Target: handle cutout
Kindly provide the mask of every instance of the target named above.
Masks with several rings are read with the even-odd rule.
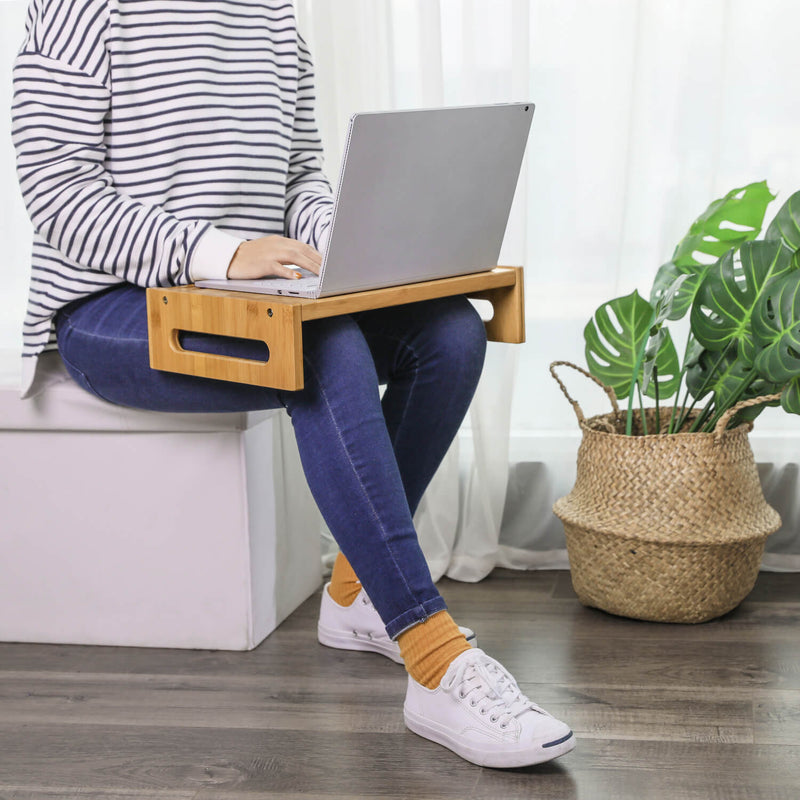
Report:
[[[270,348],[264,340],[218,334],[212,334],[193,331],[177,330],[176,343],[177,348],[185,352],[201,353],[234,358],[261,363],[267,363],[270,358]]]

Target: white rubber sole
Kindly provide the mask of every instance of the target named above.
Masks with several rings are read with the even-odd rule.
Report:
[[[354,635],[350,633],[328,629],[318,624],[318,641],[322,644],[331,648],[367,652],[373,652],[384,656],[399,664],[403,664],[404,662],[398,648],[389,643]]]
[[[496,753],[488,752],[484,749],[476,749],[457,740],[445,730],[434,724],[428,719],[404,708],[405,725],[413,732],[422,737],[437,743],[449,749],[464,759],[479,766],[494,768],[513,768],[530,766],[552,760],[571,751],[577,742],[571,730],[567,736],[552,742],[544,743],[537,748],[505,749]]]

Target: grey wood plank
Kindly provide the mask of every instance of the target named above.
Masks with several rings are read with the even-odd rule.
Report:
[[[331,798],[526,798],[611,800],[797,800],[800,781],[800,604],[796,576],[761,575],[752,597],[726,618],[700,626],[672,626],[626,620],[583,608],[567,590],[565,573],[517,573],[501,570],[477,585],[442,582],[451,611],[478,630],[481,646],[508,666],[534,700],[571,723],[578,736],[578,749],[557,762],[526,770],[482,770],[403,729],[401,708],[406,678],[401,667],[375,655],[336,651],[319,646],[314,636],[319,597],[311,598],[263,644],[251,653],[0,644],[0,800],[89,797],[125,800],[136,797],[209,800]]]
[[[130,726],[209,727],[398,733],[404,730],[401,711],[406,681],[402,671],[391,679],[370,680],[368,692],[362,682],[336,682],[326,685],[290,690],[276,678],[184,678],[178,681],[161,675],[134,680],[118,676],[102,681],[80,675],[35,680],[22,676],[0,680],[1,731],[27,724]],[[659,691],[655,696],[651,688],[621,689],[590,685],[577,687],[530,685],[523,682],[521,688],[552,713],[568,722],[579,737],[653,739],[667,741],[754,742],[753,703],[747,693],[685,689]],[[782,693],[781,706],[773,696],[761,695],[763,720],[761,742],[787,743],[796,721],[790,716],[793,693]],[[782,735],[768,739],[768,721],[778,713],[783,714]]]
[[[48,725],[27,727],[18,734],[0,735],[0,750],[5,754],[0,764],[0,786],[22,783],[21,776],[36,771],[39,785],[81,788],[85,786],[114,792],[189,789],[208,789],[211,796],[219,790],[248,792],[252,791],[326,793],[352,792],[356,796],[378,796],[402,786],[414,796],[424,796],[430,772],[438,776],[437,796],[453,798],[468,796],[476,780],[475,768],[443,749],[423,740],[406,730],[399,734],[353,733],[343,729],[334,735],[323,731],[198,729],[140,728]],[[47,753],[46,760],[37,754]]]
[[[794,603],[800,604],[800,573],[767,573],[762,573],[748,599],[755,602]]]
[[[191,800],[197,796],[197,791],[193,789],[179,790],[138,790],[134,792],[123,792],[109,791],[105,789],[79,788],[72,787],[32,786],[28,785],[23,787],[8,787],[4,789],[0,788],[0,800],[63,800],[63,798],[83,798],[90,800]]]
[[[761,744],[776,744],[797,746],[800,742],[800,692],[759,692],[754,693],[754,729],[755,741]]]
[[[392,679],[332,681],[319,685],[292,684],[272,676],[227,679],[223,677],[190,677],[177,680],[164,676],[148,676],[136,681],[119,675],[110,680],[97,681],[94,677],[72,676],[31,680],[23,676],[0,679],[0,733],[13,731],[16,725],[39,724],[205,728],[279,729],[397,733],[403,731],[402,708],[407,677],[401,666]]]
[[[773,617],[771,626],[762,631],[754,623],[747,634],[743,629],[719,635],[711,623],[705,626],[678,626],[618,620],[602,613],[580,608],[559,609],[560,602],[532,610],[528,619],[519,611],[514,619],[485,615],[477,611],[466,619],[477,630],[481,646],[502,660],[518,656],[522,668],[536,660],[574,669],[581,673],[589,666],[602,670],[608,664],[615,672],[629,660],[638,672],[662,669],[658,661],[674,660],[680,672],[683,662],[697,666],[695,679],[704,679],[700,672],[712,669],[704,678],[713,683],[730,675],[736,682],[783,684],[783,688],[798,687],[798,674],[791,665],[797,663],[800,650],[800,610]],[[374,664],[384,661],[379,655],[353,659],[350,654],[325,648],[317,644],[314,629],[279,629],[255,651],[243,653],[15,644],[0,644],[0,672],[26,670],[93,673],[212,675],[218,674],[261,675],[275,670],[278,661],[280,668],[299,676],[321,678],[333,672],[355,678],[371,676]],[[571,676],[547,674],[541,681],[575,682]],[[686,675],[664,675],[670,683],[685,681]],[[775,663],[774,667],[764,666],[765,652]],[[781,628],[781,635],[772,635],[775,627]],[[652,675],[644,675],[643,680],[652,681]],[[521,679],[534,681],[533,675]]]
[[[101,730],[95,727],[30,726],[16,743],[1,735],[0,748],[14,758],[15,768],[0,764],[0,787],[21,784],[17,774],[36,768],[38,785],[77,791],[86,788],[112,793],[198,791],[198,797],[214,797],[221,793],[294,793],[308,796],[349,793],[353,798],[395,796],[401,791],[409,797],[436,798],[531,797],[546,787],[546,797],[681,798],[796,798],[800,750],[796,747],[593,739],[582,740],[577,750],[552,764],[511,771],[477,769],[446,750],[409,733],[381,735],[341,732],[337,736],[311,731],[174,730],[166,728]],[[36,752],[49,754],[46,760],[31,758]]]

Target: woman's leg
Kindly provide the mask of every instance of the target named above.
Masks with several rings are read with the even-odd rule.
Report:
[[[571,749],[575,742],[570,730],[523,696],[510,673],[479,650],[470,650],[444,610],[444,603],[433,585],[414,532],[410,509],[435,468],[435,458],[415,458],[409,431],[424,431],[422,397],[433,403],[441,399],[420,376],[426,369],[396,369],[397,391],[386,401],[388,422],[381,407],[372,352],[358,323],[347,316],[304,325],[305,388],[299,392],[283,392],[160,372],[149,369],[144,291],[124,286],[67,307],[56,319],[62,357],[77,381],[106,399],[125,405],[171,411],[240,411],[284,405],[291,413],[308,482],[335,537],[374,600],[391,636],[398,635],[405,659],[420,657],[420,669],[430,675],[441,670],[432,661],[447,661],[445,676],[432,687],[411,672],[403,711],[408,728],[446,746],[471,762],[497,767],[521,766],[546,761]],[[232,352],[227,342],[187,337],[185,344],[215,352]],[[404,357],[392,360],[396,367],[428,337],[402,335]],[[443,432],[429,429],[440,452],[455,429]],[[401,476],[400,460],[408,471],[418,464],[423,477]],[[236,354],[247,357],[252,345],[236,343]],[[404,395],[411,408],[403,412],[397,399]],[[415,445],[423,451],[429,442],[419,440]],[[405,455],[394,456],[398,441]],[[375,358],[383,370],[383,357]]]
[[[72,377],[85,389],[112,403],[146,410],[183,412],[238,412],[261,409],[280,408],[282,404],[276,390],[150,369],[145,292],[141,288],[125,284],[75,302],[62,309],[56,317],[56,329],[60,355]],[[246,358],[265,358],[264,343],[240,339],[221,340],[213,337],[187,335],[181,338],[186,348],[225,353]]]
[[[486,345],[485,327],[478,314],[466,298],[458,296],[358,314],[356,319],[365,336],[375,361],[380,382],[387,384],[382,403],[385,420],[412,514],[415,512],[424,492],[456,435],[471,402],[483,367]]]
[[[157,371],[149,368],[144,290],[126,285],[72,304],[60,313],[56,323],[61,354],[70,372],[85,388],[114,403],[147,409],[170,411],[241,411],[284,406],[291,415],[308,484],[332,533],[359,575],[392,636],[446,607],[434,585],[417,540],[403,484],[382,411],[374,361],[362,331],[352,318],[343,316],[304,324],[305,389],[294,393]],[[246,357],[259,354],[258,343],[221,341],[214,338],[186,336],[184,346],[216,352],[231,352]]]
[[[384,416],[412,516],[426,488],[456,434],[473,396],[482,368],[486,345],[485,327],[471,304],[462,296],[377,310],[354,315],[364,334],[375,362],[379,381],[387,386],[382,402]],[[338,606],[351,606],[358,597],[361,585],[351,566],[340,552],[335,562],[328,591]],[[363,628],[365,635],[373,636],[379,627],[364,619],[351,620],[332,606],[327,613],[341,619],[324,620],[321,624],[342,629],[340,640],[346,643],[345,632]],[[369,642],[361,637],[348,641],[353,649],[370,649]],[[388,643],[376,642],[376,649],[382,652]],[[323,632],[321,639],[330,644],[331,637]],[[356,609],[355,616],[364,617],[363,609]],[[323,596],[323,614],[327,602]]]
[[[299,393],[280,393],[293,422],[304,470],[318,506],[340,548],[359,577],[392,637],[446,607],[434,585],[419,545],[403,483],[381,405],[378,377],[369,345],[358,324],[350,317],[338,317],[306,323],[303,328],[305,389]]]
[[[424,491],[457,432],[474,393],[484,360],[486,338],[483,323],[468,301],[460,296],[354,315],[375,361],[379,382],[387,384],[382,403],[383,416],[411,514],[415,510]],[[436,687],[453,659],[469,647],[466,637],[475,638],[469,629],[458,629],[448,615],[439,615],[404,632],[398,639],[399,651],[395,654],[381,633],[378,619],[369,616],[369,609],[356,601],[360,592],[359,572],[340,554],[336,561],[328,590],[330,599],[323,595],[318,636],[323,643],[348,649],[373,650],[403,661],[415,680],[430,688]]]

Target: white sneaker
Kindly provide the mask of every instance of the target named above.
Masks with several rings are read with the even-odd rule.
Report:
[[[318,627],[318,639],[321,644],[334,648],[374,652],[381,654],[400,664],[404,663],[398,644],[387,635],[384,624],[363,588],[350,606],[342,606],[335,602],[328,592],[329,583],[323,587]],[[471,646],[476,646],[476,634],[468,628],[460,627],[460,631],[464,634]]]
[[[409,677],[404,709],[405,723],[410,730],[450,749],[466,760],[481,766],[505,768],[527,766],[551,760],[572,750],[575,745],[575,737],[568,726],[554,718],[522,694],[515,680],[502,665],[477,648],[458,655],[435,690],[429,690]]]

